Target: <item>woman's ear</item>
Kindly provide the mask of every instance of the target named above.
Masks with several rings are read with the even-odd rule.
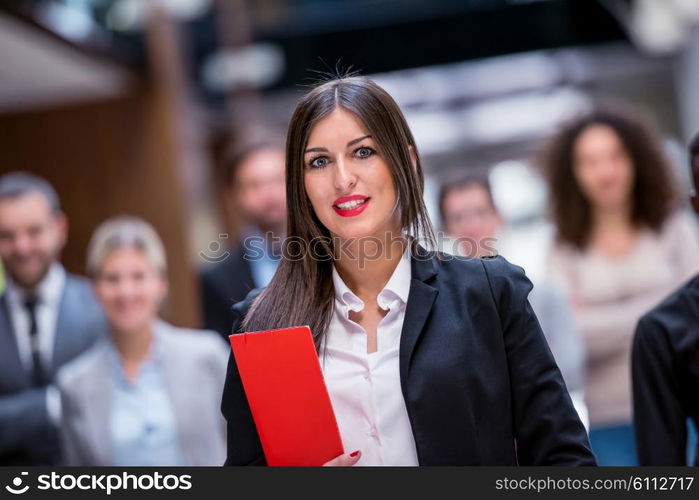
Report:
[[[169,292],[169,280],[166,274],[162,276],[161,281],[161,295],[162,293],[161,299],[164,300],[167,296]]]

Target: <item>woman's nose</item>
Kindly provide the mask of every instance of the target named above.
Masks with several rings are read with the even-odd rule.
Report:
[[[130,298],[134,293],[134,287],[130,280],[126,279],[121,279],[114,288],[115,294],[119,299],[125,300]]]
[[[336,167],[334,170],[334,184],[336,189],[341,192],[345,192],[351,190],[356,184],[357,180],[356,176],[350,167],[342,160],[338,160],[336,163]]]

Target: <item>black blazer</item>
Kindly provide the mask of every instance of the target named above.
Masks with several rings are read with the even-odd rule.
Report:
[[[231,326],[234,320],[232,306],[236,303],[243,300],[246,296],[255,286],[249,262],[244,257],[244,247],[240,245],[229,249],[229,255],[221,261],[209,266],[202,271],[200,281],[204,328],[218,332],[228,344],[228,337],[231,333]]]
[[[434,254],[422,250],[411,262],[412,278],[400,344],[400,379],[420,465],[595,465],[585,429],[578,417],[527,297],[532,286],[521,268],[512,265],[503,258],[469,259],[443,255],[447,260],[439,261]],[[228,423],[228,452],[226,465],[265,465],[264,456],[233,356],[230,356],[221,409]],[[253,291],[244,302],[234,305],[237,317],[234,327],[236,332],[247,309],[259,291]]]
[[[632,353],[634,419],[639,465],[668,466],[686,465],[687,431],[686,419],[690,417],[698,428],[699,426],[699,274],[640,319],[636,330]],[[696,462],[699,466],[699,448]]]

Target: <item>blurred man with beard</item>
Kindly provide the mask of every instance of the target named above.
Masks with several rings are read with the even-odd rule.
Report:
[[[56,463],[60,454],[57,430],[61,412],[60,396],[53,384],[54,375],[60,367],[87,349],[104,329],[103,316],[93,296],[88,280],[66,273],[58,259],[67,237],[67,222],[54,189],[45,180],[28,173],[16,172],[0,176],[0,252],[5,272],[6,286],[0,297],[0,465],[51,465]]]
[[[255,141],[249,140],[237,145],[231,149],[225,159],[227,175],[227,197],[242,224],[241,239],[219,259],[204,270],[201,277],[201,293],[205,328],[219,332],[228,341],[233,321],[231,306],[244,298],[251,289],[266,286],[274,274],[281,255],[281,242],[285,234],[286,211],[285,154],[281,144],[269,137],[262,137]]]

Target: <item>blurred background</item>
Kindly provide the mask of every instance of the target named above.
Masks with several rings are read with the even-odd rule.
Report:
[[[429,180],[426,195],[438,224],[436,201],[439,182],[457,171],[488,172],[497,206],[509,224],[509,244],[519,246],[520,261],[533,277],[539,272],[551,232],[546,221],[546,188],[531,164],[541,143],[564,121],[600,100],[623,99],[653,117],[686,190],[684,143],[699,127],[699,2],[692,0],[41,0],[0,0],[0,173],[23,169],[43,176],[56,187],[70,221],[70,236],[61,260],[70,272],[84,273],[86,245],[96,225],[111,216],[127,213],[142,216],[156,227],[167,247],[171,292],[164,316],[178,325],[201,325],[197,281],[205,252],[219,252],[240,228],[236,214],[226,203],[221,151],[244,130],[263,126],[283,134],[296,100],[325,73],[351,69],[372,77],[399,101],[415,134]]]

